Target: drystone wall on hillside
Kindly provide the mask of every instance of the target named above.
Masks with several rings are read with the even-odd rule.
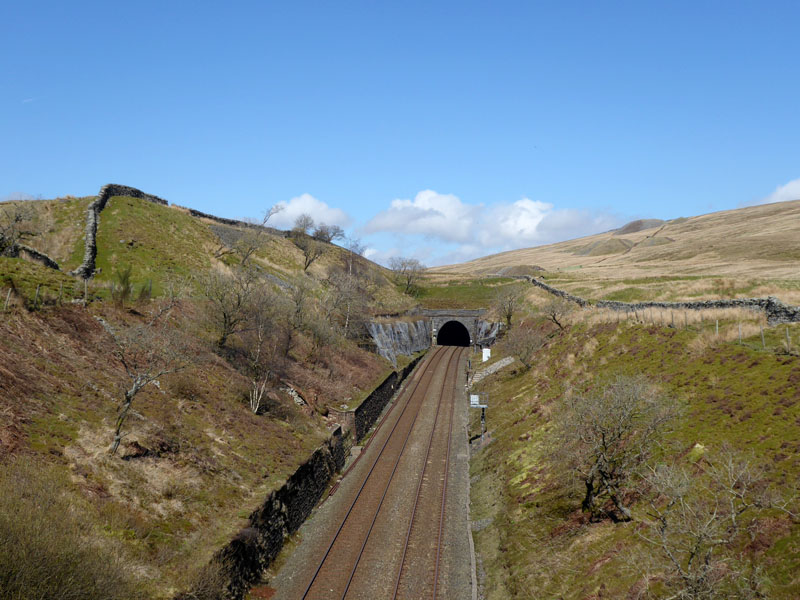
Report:
[[[60,267],[56,261],[44,253],[23,244],[16,244],[12,249],[12,256],[19,256],[21,252],[25,256],[30,260],[52,269],[56,270],[60,270]]]
[[[431,346],[431,325],[429,318],[410,322],[402,321],[384,323],[378,322],[370,322],[367,326],[370,335],[376,346],[377,353],[388,360],[395,366],[398,354],[410,356]]]
[[[632,312],[639,311],[649,308],[661,308],[669,310],[698,310],[721,309],[746,309],[765,312],[769,326],[783,323],[800,322],[800,307],[787,305],[775,297],[710,300],[685,302],[663,302],[655,301],[631,303],[603,300],[591,302],[548,285],[530,276],[521,276],[520,279],[524,279],[554,295],[576,303],[582,307],[593,306],[617,311]]]
[[[116,196],[124,196],[137,198],[163,205],[168,205],[168,201],[153,195],[147,194],[135,188],[117,184],[107,184],[101,188],[97,198],[88,206],[85,236],[85,245],[84,258],[82,264],[69,274],[80,276],[85,279],[89,279],[95,273],[97,251],[96,238],[100,212],[104,209],[109,199]]]

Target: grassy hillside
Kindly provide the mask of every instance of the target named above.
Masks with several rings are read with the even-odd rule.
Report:
[[[736,320],[722,320],[720,337],[714,335],[715,321],[674,328],[666,325],[615,321],[615,316],[575,315],[564,332],[545,322],[537,320],[529,331],[547,336],[546,346],[537,353],[533,368],[526,372],[519,364],[481,382],[479,390],[489,392],[490,404],[487,416],[493,442],[472,459],[472,518],[482,524],[474,536],[485,573],[486,599],[543,597],[568,599],[660,597],[657,579],[643,579],[643,565],[660,551],[638,537],[653,497],[647,486],[633,499],[633,522],[589,522],[581,509],[581,489],[556,459],[556,426],[566,409],[564,399],[571,394],[590,393],[613,376],[642,374],[683,409],[653,462],[672,463],[694,470],[694,477],[720,457],[725,446],[732,446],[766,473],[759,486],[773,485],[785,498],[794,496],[793,511],[798,514],[797,483],[800,479],[800,355],[797,351],[800,325],[789,326],[792,347],[784,345],[786,326],[766,331],[764,350],[756,322],[747,330],[753,333],[738,344]],[[800,597],[800,523],[780,510],[761,512],[742,542],[730,550],[744,570],[751,565],[764,569],[766,598],[787,599]],[[648,585],[652,596],[642,596]]]
[[[331,243],[304,274],[302,251],[294,241],[274,231],[264,231],[246,272],[263,296],[251,296],[242,316],[251,320],[234,327],[224,347],[218,346],[220,309],[206,292],[207,277],[217,273],[228,286],[244,276],[236,243],[251,230],[192,217],[186,210],[126,197],[113,197],[100,216],[96,276],[87,283],[84,307],[84,282],[66,274],[83,260],[85,211],[92,198],[32,202],[34,235],[25,242],[60,261],[61,272],[18,258],[0,257],[0,450],[0,591],[13,584],[37,593],[48,585],[83,586],[77,597],[166,598],[193,585],[200,568],[243,527],[250,512],[309,456],[334,426],[327,410],[363,397],[391,371],[387,361],[359,347],[357,330],[343,331],[338,324],[345,302],[353,302],[351,321],[413,305],[413,300],[398,292],[384,269]],[[109,455],[115,422],[132,380],[119,359],[112,331],[128,341],[155,332],[152,321],[160,306],[176,302],[158,324],[158,334],[130,359],[145,361],[173,347],[179,349],[181,370],[160,376],[136,395],[122,429],[122,443],[116,456]],[[248,403],[253,384],[253,322],[266,317],[265,365],[258,368],[268,388],[256,413]],[[344,296],[331,279],[351,265],[357,276],[358,296]],[[130,266],[134,297],[112,301],[111,285]],[[284,386],[291,385],[306,401],[299,406]],[[85,565],[85,578],[70,577],[75,564]],[[139,289],[152,282],[152,297],[137,298]],[[178,300],[167,300],[166,292],[179,292]],[[27,514],[17,527],[13,513]],[[108,581],[107,592],[98,591],[99,581]],[[62,593],[49,589],[38,597]]]

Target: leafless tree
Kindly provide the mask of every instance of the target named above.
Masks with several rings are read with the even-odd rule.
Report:
[[[221,350],[226,346],[229,337],[239,331],[244,327],[253,293],[256,287],[256,275],[253,270],[240,268],[228,273],[213,271],[201,279],[201,290],[207,300],[210,318],[218,333],[217,347]]]
[[[315,225],[314,219],[307,213],[303,213],[296,218],[292,231],[298,233],[305,234],[307,235]]]
[[[300,248],[303,253],[304,260],[303,265],[303,272],[307,271],[310,266],[325,253],[325,245],[321,242],[304,234],[300,234],[295,240],[295,244]]]
[[[593,518],[607,516],[616,521],[631,519],[631,513],[626,503],[626,494],[633,489],[646,462],[666,431],[677,412],[673,401],[663,395],[642,376],[626,377],[620,376],[594,393],[574,395],[566,399],[563,414],[559,420],[555,445],[556,455],[564,465],[566,470],[578,478],[584,488],[582,509]],[[606,511],[603,505],[610,499],[614,509]]]
[[[247,361],[251,384],[249,403],[251,411],[256,415],[259,411],[270,381],[273,377],[277,350],[285,332],[286,320],[285,299],[265,285],[261,285],[256,288],[247,311],[246,325],[242,334],[242,345]]]
[[[326,319],[339,324],[342,334],[346,337],[350,337],[357,328],[366,321],[368,309],[368,300],[371,293],[368,289],[368,282],[354,274],[344,270],[332,269],[327,279],[328,287],[327,294],[323,304]]]
[[[684,466],[662,465],[650,469],[646,479],[652,491],[647,518],[636,534],[658,552],[648,554],[649,560],[639,561],[644,582],[657,581],[661,591],[656,594],[649,588],[643,591],[642,597],[665,597],[684,600],[706,600],[725,599],[748,600],[767,597],[763,588],[764,579],[758,567],[740,560],[736,548],[755,532],[758,516],[768,509],[781,510],[796,518],[788,509],[788,504],[765,485],[765,473],[749,460],[728,449],[723,449],[718,457],[711,460],[703,459],[703,467],[690,469]]]
[[[566,299],[560,298],[554,298],[545,304],[541,309],[542,312],[546,318],[556,324],[560,330],[564,330],[565,317],[574,310],[574,305]]]
[[[528,328],[518,326],[509,332],[503,339],[502,343],[503,347],[507,353],[517,358],[522,364],[525,370],[530,369],[532,365],[537,352],[544,346],[545,341],[545,337],[541,332]]]
[[[335,240],[344,238],[345,234],[343,229],[337,225],[329,225],[322,223],[315,228],[311,237],[323,242],[330,243]]]
[[[30,206],[21,202],[10,202],[0,205],[0,256],[16,256],[19,251],[19,245],[23,239],[33,234],[32,221],[34,214]]]
[[[249,227],[245,228],[242,234],[234,243],[233,250],[240,256],[242,266],[246,266],[248,261],[252,255],[260,250],[266,244],[268,237],[266,230],[267,225],[272,216],[280,212],[285,208],[284,205],[274,205],[264,213],[264,215],[260,221],[251,220],[247,220]]]
[[[362,257],[366,249],[366,245],[362,244],[360,240],[356,238],[352,238],[347,241],[345,246],[348,251],[345,256],[345,266],[348,274],[353,275],[359,258]]]
[[[409,294],[421,279],[426,268],[419,260],[413,258],[397,257],[390,258],[390,267],[394,273],[399,283],[404,286],[404,293]]]
[[[131,326],[114,327],[100,318],[101,323],[113,339],[115,344],[114,355],[124,368],[130,381],[130,386],[125,390],[122,404],[117,417],[110,453],[115,455],[122,438],[122,428],[135,396],[145,387],[150,384],[157,384],[159,379],[165,375],[176,372],[186,367],[189,361],[189,352],[179,333],[178,329],[169,325],[168,318],[175,302],[170,301],[165,303],[144,322]]]
[[[522,290],[515,286],[504,286],[498,290],[495,298],[494,307],[497,313],[505,322],[507,330],[511,330],[513,316],[518,310],[523,297]]]

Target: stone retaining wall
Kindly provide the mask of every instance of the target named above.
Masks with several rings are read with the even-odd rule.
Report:
[[[354,411],[354,430],[356,442],[361,441],[379,417],[399,386],[413,370],[423,356],[419,356],[400,371],[396,371],[390,374]]]
[[[220,570],[227,583],[228,592],[231,598],[242,599],[252,585],[258,582],[264,570],[270,565],[281,549],[287,536],[297,531],[310,514],[327,489],[333,476],[343,468],[345,463],[345,435],[339,426],[333,433],[330,439],[313,453],[311,457],[297,469],[281,488],[270,493],[262,505],[249,516],[248,526],[242,529],[229,544],[216,553],[212,564]],[[187,599],[195,596],[182,594],[177,599]]]
[[[800,321],[800,307],[787,305],[774,297],[713,300],[686,302],[657,302],[659,301],[631,303],[603,300],[591,302],[548,285],[530,276],[519,276],[518,279],[524,279],[554,295],[576,303],[582,307],[592,306],[619,311],[631,312],[643,310],[647,308],[661,308],[671,310],[699,310],[739,308],[765,312],[769,325]]]

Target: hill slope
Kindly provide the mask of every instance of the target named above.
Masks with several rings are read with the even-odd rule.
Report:
[[[707,275],[772,278],[798,278],[797,264],[800,259],[800,200],[719,212],[669,221],[656,228],[626,227],[625,238],[632,246],[625,251],[620,248],[619,230],[548,245],[511,251],[485,257],[461,264],[438,267],[435,271],[481,275],[493,275],[510,266],[538,265],[549,271],[580,271],[584,277],[635,277],[652,274],[665,275]]]

